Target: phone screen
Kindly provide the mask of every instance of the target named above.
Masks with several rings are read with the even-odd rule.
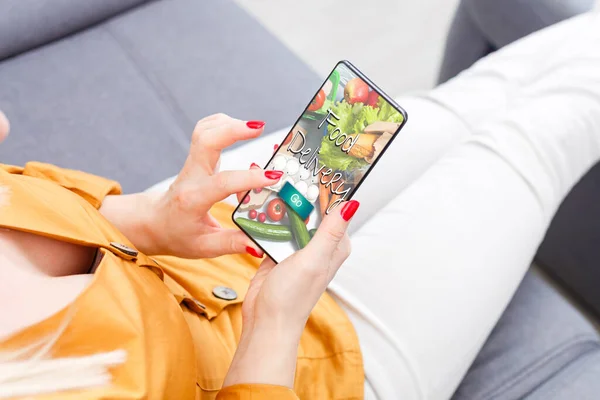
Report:
[[[334,211],[341,202],[349,200],[405,123],[406,113],[347,61],[338,63],[293,127],[267,165],[264,170],[282,170],[284,174],[278,183],[270,187],[248,192],[234,212],[233,221],[277,263],[306,246],[316,231],[324,215]]]

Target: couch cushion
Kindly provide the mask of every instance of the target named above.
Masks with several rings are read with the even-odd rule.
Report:
[[[576,360],[567,366],[551,379],[547,381],[529,395],[524,398],[524,400],[597,400],[600,396],[600,351],[596,350]]]
[[[178,172],[187,154],[189,140],[195,121],[218,110],[242,119],[265,119],[267,132],[291,125],[314,93],[320,80],[312,71],[232,1],[206,2],[191,0],[175,0],[150,3],[102,24],[0,63],[0,109],[4,110],[11,121],[12,134],[0,147],[0,162],[18,164],[33,160],[54,163],[64,167],[80,169],[119,180],[127,192],[137,191]]]
[[[600,164],[596,164],[572,190],[560,207],[551,224],[545,238],[538,251],[535,261],[554,278],[570,291],[573,296],[587,306],[596,316],[600,318],[600,291],[597,286],[600,281]]]
[[[525,278],[507,309],[495,328],[454,396],[452,400],[516,400],[522,398],[581,357],[596,351],[600,346],[599,338],[593,326],[571,305],[543,279],[531,271]],[[576,395],[573,399],[579,399]]]
[[[189,131],[201,116],[217,112],[223,112],[241,119],[256,119],[266,121],[269,132],[292,125],[315,93],[322,80],[291,52],[243,10],[230,0],[211,2],[193,0],[158,1],[111,20],[107,25],[111,32],[118,40],[172,110],[181,120],[184,128]]]
[[[3,0],[0,4],[0,60],[26,51],[77,31],[145,2],[149,0],[104,0],[100,1],[88,0]]]
[[[0,63],[0,106],[11,122],[11,133],[5,142],[0,145],[0,162],[22,165],[31,160],[54,163],[60,166],[87,171],[121,181],[129,191],[142,189],[161,178],[165,178],[177,172],[185,157],[188,144],[187,136],[151,86],[108,31],[100,26]]]

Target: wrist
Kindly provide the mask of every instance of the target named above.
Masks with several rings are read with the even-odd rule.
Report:
[[[247,331],[243,329],[240,341],[240,345],[243,343],[249,345],[259,346],[272,344],[278,348],[287,348],[296,347],[299,343],[304,327],[301,327],[293,325],[285,325],[276,323],[255,321],[254,325]]]
[[[242,332],[239,344],[223,386],[229,386],[242,383],[279,385],[293,388],[298,348],[301,332],[296,329],[287,329],[279,327],[262,325],[264,326],[255,326],[249,330]]]
[[[138,193],[141,197],[139,200],[140,214],[141,214],[138,227],[140,236],[143,238],[143,244],[144,248],[139,248],[147,255],[169,254],[166,248],[168,241],[164,235],[167,230],[165,222],[161,217],[163,213],[161,209],[163,205],[164,193]]]
[[[129,195],[110,196],[106,197],[99,211],[128,238],[134,245],[139,250],[146,254],[157,254],[161,241],[158,235],[160,230],[157,226],[157,207],[158,199],[156,194],[146,193],[138,193]]]

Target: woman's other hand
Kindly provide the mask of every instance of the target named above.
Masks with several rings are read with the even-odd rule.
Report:
[[[278,264],[268,259],[262,263],[251,283],[243,305],[243,329],[239,346],[223,386],[229,386],[242,383],[269,384],[293,387],[298,344],[303,330],[310,313],[342,264],[350,254],[351,247],[346,231],[350,220],[358,208],[359,203],[353,200],[342,204],[324,218],[315,235],[306,247]]]
[[[263,253],[240,229],[224,229],[209,213],[210,208],[216,203],[223,200],[233,194],[272,185],[280,179],[284,172],[253,169],[242,171],[219,171],[219,160],[223,150],[239,141],[253,139],[259,136],[263,131],[264,122],[256,121],[247,122],[232,118],[224,114],[215,114],[199,121],[194,129],[190,151],[183,168],[167,192],[156,202],[155,225],[160,228],[156,231],[157,253],[175,255],[187,258],[209,258],[227,254],[247,252],[248,247],[254,249],[254,253],[262,257]]]
[[[106,198],[100,210],[110,220],[134,243],[137,248],[147,254],[173,255],[185,258],[210,258],[233,253],[248,253],[261,258],[264,254],[240,229],[228,229],[221,227],[218,221],[210,215],[209,210],[216,203],[231,195],[275,184],[284,173],[280,171],[264,171],[260,169],[252,169],[244,171],[219,171],[219,162],[222,151],[237,142],[257,138],[263,131],[264,121],[242,121],[223,114],[215,114],[200,120],[194,130],[189,154],[183,167],[175,181],[166,193],[153,194],[143,193],[126,196],[110,196]]]
[[[7,137],[9,132],[10,128],[9,122],[5,115],[1,110],[0,112],[0,143]]]

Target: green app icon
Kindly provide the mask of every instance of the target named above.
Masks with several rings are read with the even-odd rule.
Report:
[[[314,207],[302,194],[297,191],[295,187],[288,182],[286,182],[280,190],[278,195],[288,206],[288,207],[294,211],[304,220],[309,216],[312,211],[313,211]]]

